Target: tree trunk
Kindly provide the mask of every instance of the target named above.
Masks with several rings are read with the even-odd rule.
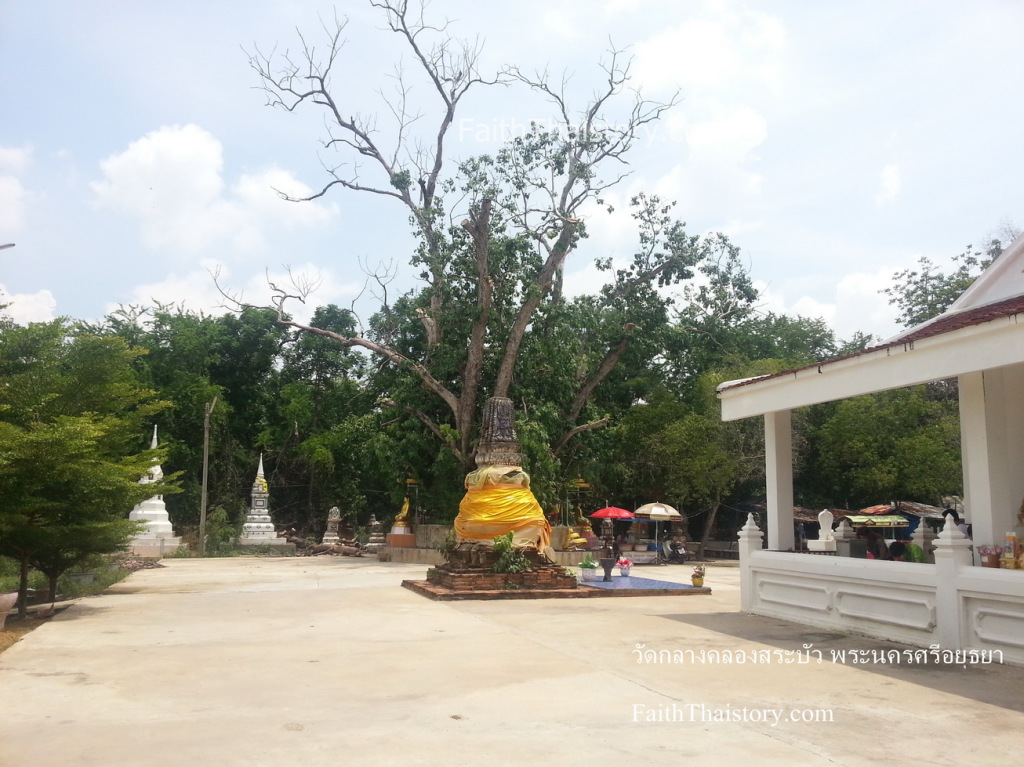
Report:
[[[720,496],[716,498],[714,503],[710,509],[702,531],[701,542],[704,547],[706,547],[720,506]]]
[[[27,617],[27,597],[29,569],[29,552],[23,552],[21,557],[20,568],[18,607],[18,614],[19,618],[23,618]]]

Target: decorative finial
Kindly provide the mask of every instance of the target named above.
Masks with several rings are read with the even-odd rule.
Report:
[[[152,437],[150,449],[157,449],[158,445],[158,441],[157,434],[158,426],[154,423],[153,431],[153,435]]]

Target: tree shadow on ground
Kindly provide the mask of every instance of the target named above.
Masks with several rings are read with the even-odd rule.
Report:
[[[661,617],[742,640],[758,643],[782,650],[803,651],[805,645],[812,645],[811,650],[821,650],[824,664],[844,665],[855,670],[926,687],[938,691],[1024,713],[1024,699],[1020,692],[1024,687],[1024,668],[1000,663],[958,665],[937,663],[929,657],[928,663],[911,663],[901,651],[921,649],[892,641],[854,635],[809,626],[774,618],[739,613],[670,614]],[[893,650],[901,655],[901,663],[854,662],[850,652],[865,650],[881,653]],[[815,654],[810,664],[818,665]],[[772,663],[783,664],[773,656]],[[688,648],[700,652],[688,642]],[[716,649],[727,649],[717,644]],[[808,668],[803,665],[791,668]],[[677,649],[672,647],[656,649]]]

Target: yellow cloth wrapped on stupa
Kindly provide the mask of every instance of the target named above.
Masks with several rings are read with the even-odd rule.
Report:
[[[460,504],[460,510],[454,524],[457,537],[461,540],[491,540],[512,531],[514,542],[521,544],[530,544],[542,551],[550,545],[551,528],[540,506],[529,487],[529,476],[518,466],[489,465],[467,474],[465,482],[467,492]]]

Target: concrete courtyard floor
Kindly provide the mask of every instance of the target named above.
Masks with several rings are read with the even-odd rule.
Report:
[[[738,569],[709,566],[710,596],[435,603],[399,586],[403,579],[422,579],[426,566],[343,558],[166,559],[164,568],[140,571],[100,596],[82,599],[0,656],[0,766],[9,767],[236,765],[507,765],[682,764],[757,765],[1020,764],[1024,753],[1024,669],[1010,666],[846,665],[830,661],[831,650],[903,647],[739,613]],[[636,650],[800,650],[806,643],[825,653],[822,664],[638,664]],[[688,566],[642,567],[644,577],[686,581]]]

